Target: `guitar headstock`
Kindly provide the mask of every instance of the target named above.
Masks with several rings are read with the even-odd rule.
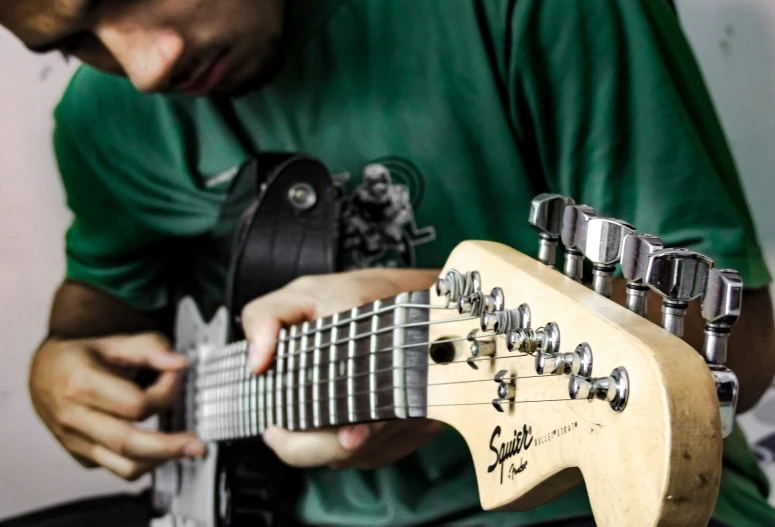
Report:
[[[656,237],[637,233],[634,227],[621,220],[599,217],[591,208],[568,201],[554,206],[584,232],[562,232],[566,250],[565,273],[555,270],[553,252],[561,236],[557,220],[547,229],[537,228],[541,237],[540,262],[496,242],[463,242],[452,252],[432,294],[429,336],[431,346],[428,372],[427,416],[447,423],[460,431],[472,454],[484,509],[525,510],[547,503],[577,485],[583,477],[598,526],[706,525],[714,508],[720,482],[722,442],[733,424],[738,380],[724,367],[727,332],[739,313],[742,284],[734,271],[713,269],[712,260],[692,251],[664,249]],[[681,339],[685,305],[702,295],[707,323],[704,356]],[[648,290],[665,297],[662,327],[642,316]],[[609,299],[615,266],[621,260],[628,287],[626,307]],[[585,257],[593,262],[593,287],[580,284],[580,266]]]

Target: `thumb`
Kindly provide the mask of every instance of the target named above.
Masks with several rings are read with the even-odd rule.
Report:
[[[148,367],[159,371],[178,370],[188,367],[190,363],[186,357],[174,351],[165,337],[157,333],[145,333],[139,335],[110,337],[91,341],[92,349],[106,361],[124,367]]]
[[[249,363],[251,371],[257,374],[264,372],[270,365],[273,358],[280,329],[284,325],[291,325],[315,318],[315,304],[312,298],[302,293],[289,291],[285,287],[255,300],[245,306],[241,317],[246,338],[250,344],[249,349]]]

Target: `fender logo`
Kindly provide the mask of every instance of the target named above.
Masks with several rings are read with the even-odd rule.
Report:
[[[514,438],[505,443],[501,442],[500,447],[496,448],[493,444],[496,438],[501,436],[501,427],[497,426],[494,430],[490,440],[489,448],[495,454],[495,460],[488,468],[488,473],[493,472],[500,464],[500,482],[503,483],[504,462],[513,456],[518,454],[523,450],[527,450],[533,443],[532,426],[523,425],[523,429],[520,431],[514,430]],[[512,466],[509,472],[509,478],[512,479],[517,474],[525,470],[527,466],[527,462],[521,462],[519,469]]]

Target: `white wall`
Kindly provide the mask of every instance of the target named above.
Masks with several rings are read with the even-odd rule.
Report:
[[[86,471],[70,459],[38,420],[29,401],[26,385],[27,371],[31,354],[43,336],[50,298],[63,272],[63,233],[69,220],[50,147],[51,111],[73,69],[57,55],[33,56],[0,27],[0,217],[0,342],[0,500],[0,518],[45,505],[62,502],[78,496],[117,491],[128,487],[110,474],[100,471]]]
[[[3,364],[0,368],[0,518],[68,499],[131,488],[105,472],[83,470],[65,454],[35,417],[27,396],[26,376],[30,355],[43,335],[49,299],[63,271],[62,238],[68,219],[50,148],[51,110],[73,68],[56,56],[36,57],[26,52],[13,38],[0,29],[0,212],[4,221],[0,222],[0,329]],[[684,25],[696,51],[733,148],[759,229],[775,271],[775,208],[770,205],[775,189],[771,167],[775,167],[775,2],[771,0],[677,0]],[[742,418],[753,443],[775,431],[775,391],[759,407]],[[766,466],[775,482],[775,463]],[[773,455],[761,446],[764,457]]]

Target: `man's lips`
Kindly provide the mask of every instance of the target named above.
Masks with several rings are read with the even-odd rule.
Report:
[[[192,79],[177,87],[175,90],[192,97],[197,97],[202,96],[209,92],[221,81],[229,66],[228,54],[224,51],[217,56],[208,66],[194,75]]]

